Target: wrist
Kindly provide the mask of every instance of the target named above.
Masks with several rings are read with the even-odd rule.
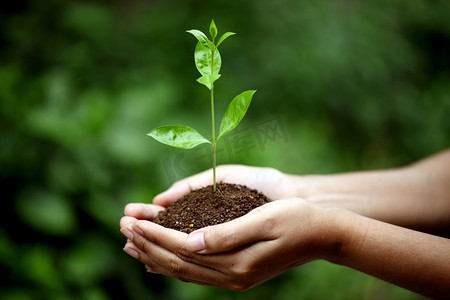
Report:
[[[305,199],[309,200],[314,199],[318,199],[322,196],[329,194],[334,188],[331,187],[333,181],[327,179],[332,175],[291,175],[287,175],[292,183],[294,192],[296,197]]]
[[[358,233],[360,230],[364,230],[361,218],[363,217],[344,209],[329,207],[321,207],[322,211],[322,222],[323,226],[321,238],[324,242],[323,249],[324,247],[324,253],[322,258],[330,262],[338,264],[344,264],[352,247],[354,247],[358,239]]]
[[[297,192],[297,196],[317,205],[324,207],[335,207],[350,211],[362,215],[372,217],[374,212],[372,202],[374,189],[367,187],[367,180],[358,180],[361,174],[357,175],[354,173],[349,173],[345,174],[323,175],[308,175],[300,176],[292,175],[292,179],[296,186]]]

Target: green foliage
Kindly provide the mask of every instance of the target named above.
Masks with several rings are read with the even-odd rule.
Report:
[[[232,101],[228,107],[222,119],[220,126],[220,131],[217,140],[218,140],[224,135],[234,129],[240,122],[244,116],[251,102],[253,96],[256,90],[249,90],[251,91],[246,91],[236,96]]]
[[[190,149],[204,143],[211,143],[196,131],[188,126],[174,125],[170,125],[168,126],[163,126],[153,129],[148,135],[152,137],[158,141],[167,145],[183,149]]]
[[[25,194],[17,200],[17,210],[24,222],[37,229],[50,235],[61,236],[68,236],[73,233],[77,225],[77,221],[73,211],[66,199],[62,199],[59,195],[54,195],[41,191],[33,191]]]
[[[219,75],[220,68],[222,63],[220,54],[217,48],[214,51],[214,59],[212,59],[213,54],[211,48],[203,45],[205,44],[198,42],[195,49],[194,55],[195,59],[195,63],[198,70],[203,76],[210,75]]]
[[[200,30],[192,29],[194,30],[189,30],[186,32],[190,33],[196,37],[201,45],[205,48],[209,49],[213,49],[214,47],[214,45],[212,43],[203,32],[199,31]]]
[[[197,79],[198,82],[204,85],[209,89],[211,90],[213,87],[214,82],[219,79],[221,75],[219,74],[207,74],[209,75],[205,75]]]
[[[218,47],[224,40],[231,36],[237,34],[232,32],[231,32],[227,32],[223,34],[218,41],[216,46]]]
[[[257,91],[246,91],[235,97],[230,104],[222,120],[219,134],[217,139],[215,135],[214,98],[214,82],[220,78],[219,72],[222,64],[221,57],[218,48],[219,44],[234,33],[228,32],[220,38],[217,45],[213,44],[218,32],[218,30],[214,21],[212,19],[209,30],[212,41],[208,39],[204,33],[195,29],[186,31],[198,39],[194,54],[195,64],[198,70],[203,75],[197,81],[207,87],[211,92],[212,135],[212,142],[209,141],[196,131],[190,127],[177,125],[167,126],[163,126],[153,129],[148,135],[160,142],[175,147],[185,149],[190,149],[204,143],[210,143],[212,147],[213,157],[213,182],[214,192],[216,189],[216,142],[224,135],[236,127],[244,116],[250,104],[253,94]]]
[[[218,30],[214,21],[215,20],[212,20],[210,26],[209,30],[212,40],[212,44],[214,44],[214,41],[218,33]]]

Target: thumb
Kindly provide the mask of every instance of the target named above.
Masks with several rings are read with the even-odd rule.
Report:
[[[161,193],[154,197],[153,203],[160,206],[167,207],[174,203],[177,200],[184,195],[192,191],[208,185],[208,184],[212,184],[210,174],[210,170],[208,170],[189,177],[176,182],[167,190]]]
[[[255,209],[249,213],[243,216],[226,223],[203,228],[195,231],[189,234],[186,240],[186,246],[190,251],[201,254],[207,254],[225,252],[250,243],[262,240],[267,240],[275,238],[271,233],[273,230],[273,223],[269,219],[273,220],[269,214],[271,212],[263,206]]]

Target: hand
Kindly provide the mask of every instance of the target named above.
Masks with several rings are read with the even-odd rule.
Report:
[[[143,220],[132,222],[128,219],[122,221],[122,233],[129,238],[124,250],[146,265],[150,272],[158,273],[185,281],[209,286],[222,287],[237,290],[245,290],[269,279],[289,269],[315,259],[328,258],[339,243],[337,228],[333,223],[336,209],[321,208],[301,199],[294,198],[275,201],[262,206],[239,218],[229,222],[197,230],[189,235]]]
[[[273,200],[294,197],[296,196],[296,187],[289,176],[275,169],[271,168],[255,167],[240,165],[223,165],[216,168],[216,182],[222,182],[240,184],[244,185],[262,192],[268,197]],[[154,198],[153,203],[160,206],[167,207],[182,196],[196,189],[212,184],[212,169],[203,172],[181,180],[175,183],[166,191],[158,195]]]
[[[296,196],[296,187],[292,181],[290,176],[272,168],[254,167],[239,165],[223,165],[216,168],[216,180],[230,183],[242,184],[262,192],[272,200],[294,197]],[[125,215],[131,219],[123,221],[128,223],[133,222],[137,219],[144,220],[151,220],[157,216],[158,212],[169,206],[182,196],[196,189],[212,184],[212,169],[200,173],[174,183],[168,190],[156,196],[153,201],[152,205],[136,203],[126,204],[125,211]]]

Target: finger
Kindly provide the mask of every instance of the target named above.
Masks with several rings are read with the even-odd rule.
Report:
[[[192,176],[186,178],[176,182],[167,190],[159,194],[153,199],[153,203],[160,206],[167,207],[184,195],[196,189],[207,186],[213,184],[212,168],[210,169]],[[231,183],[239,183],[238,179],[229,178],[231,174],[240,176],[233,171],[238,167],[243,167],[236,165],[221,165],[216,168],[216,177],[218,182],[227,180]],[[244,179],[247,179],[244,175]]]
[[[151,242],[143,236],[133,231],[134,235],[132,241],[136,248],[134,249],[138,255],[137,259],[147,265],[149,265],[151,270],[158,273],[187,282],[192,282],[209,286],[223,286],[227,281],[227,276],[224,274],[214,269],[202,266],[186,261],[182,259],[174,253],[158,245]],[[183,247],[183,241],[179,241],[182,243],[178,247]]]
[[[171,229],[164,228],[164,227],[149,221],[138,220],[120,231],[129,239],[133,241],[137,238],[143,243],[137,244],[144,252],[146,249],[139,246],[146,246],[142,239],[139,239],[139,235],[147,241],[160,247],[171,253],[173,253],[186,260],[192,262],[193,253],[192,253],[186,249],[185,242],[188,234]],[[189,259],[186,255],[190,255]]]
[[[152,273],[162,274],[159,270],[161,270],[161,266],[160,266],[154,261],[144,252],[138,247],[130,240],[128,239],[123,249],[127,254],[145,264],[148,271],[150,271],[150,269]]]
[[[187,236],[187,234],[170,229],[165,228],[159,225],[149,222],[135,220],[136,222],[127,226],[127,227],[121,229],[121,231],[128,239],[133,240],[136,235],[144,236],[148,241],[165,249],[170,252],[175,254],[184,261],[211,268],[226,273],[228,267],[233,263],[233,259],[230,255],[216,256],[207,256],[196,254],[187,250],[185,243]]]
[[[131,203],[126,205],[124,211],[125,215],[139,219],[151,220],[155,218],[158,214],[161,211],[165,209],[164,207],[156,205],[151,204],[135,203]]]
[[[274,223],[276,219],[272,216],[270,209],[270,203],[253,210],[249,213],[243,216],[223,224],[216,225],[200,229],[189,234],[186,243],[187,248],[194,253],[206,254],[226,252],[257,241],[268,240],[272,240],[276,238],[276,234],[273,230]]]
[[[170,229],[165,228],[159,225],[149,222],[136,220],[136,222],[120,230],[128,239],[133,240],[135,239],[135,235],[140,235],[145,237],[150,242],[161,247],[174,254],[184,261],[217,270],[223,273],[227,273],[229,267],[236,263],[238,253],[235,255],[228,252],[227,253],[212,255],[203,255],[194,253],[188,250],[185,245],[187,234]],[[141,248],[142,252],[147,249]],[[143,247],[144,243],[138,245]],[[159,268],[157,272],[161,272]]]
[[[165,207],[170,206],[174,202],[184,195],[196,189],[212,184],[212,173],[211,169],[200,173],[176,182],[167,190],[163,192],[158,195],[153,199],[153,203]]]
[[[152,273],[158,274],[157,273],[153,268],[152,270],[152,267],[148,265],[145,265],[145,267],[147,271],[147,272]]]
[[[133,217],[126,216],[122,217],[120,221],[120,227],[122,232],[122,229],[127,227],[131,225],[132,224],[137,221],[137,219]]]
[[[195,283],[195,284],[207,286],[212,287],[223,287],[215,284],[207,283],[191,279],[185,278],[180,278],[180,280],[184,282]],[[150,266],[148,265],[145,265],[147,272],[154,274],[162,274],[157,272]],[[164,275],[163,273],[162,275]]]

